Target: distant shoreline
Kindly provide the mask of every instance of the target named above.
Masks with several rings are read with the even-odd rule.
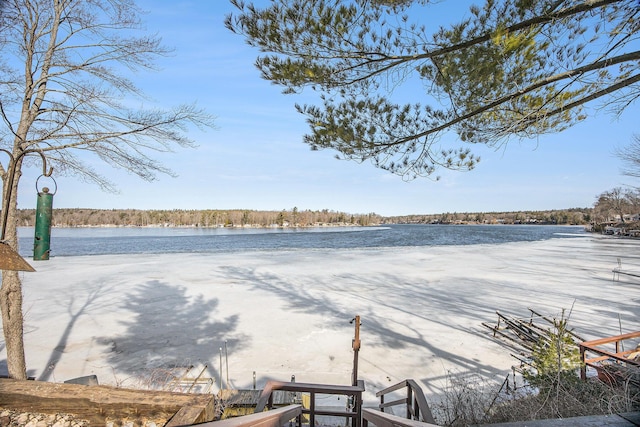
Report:
[[[145,228],[149,229],[154,228],[175,228],[194,229],[198,228],[205,229],[288,229],[325,228],[372,227],[381,227],[393,225],[413,225],[436,226],[560,226],[581,228],[586,229],[586,225],[578,224],[531,223],[488,223],[466,222],[464,223],[385,223],[364,225],[347,223],[345,224],[332,224],[328,223],[324,224],[298,225],[299,226],[287,225],[282,226],[274,225],[247,225],[239,226],[211,225],[207,226],[199,225],[164,225],[160,224],[140,225],[118,225],[112,224],[90,225],[54,225],[51,227],[59,229],[66,228]],[[17,227],[20,228],[33,228],[33,225]]]
[[[461,212],[434,214],[416,214],[392,216],[383,216],[375,213],[355,214],[324,209],[320,210],[301,210],[296,208],[279,211],[263,211],[243,209],[219,210],[181,210],[95,209],[68,208],[54,209],[52,225],[57,227],[88,226],[130,226],[139,227],[156,226],[160,227],[173,226],[216,228],[222,227],[237,228],[249,227],[276,228],[331,226],[361,226],[399,224],[433,224],[454,225],[469,224],[578,225],[588,225],[593,219],[592,208],[576,208],[560,210],[500,212],[481,212],[477,213]],[[18,210],[18,223],[23,226],[33,226],[35,219],[35,209]]]

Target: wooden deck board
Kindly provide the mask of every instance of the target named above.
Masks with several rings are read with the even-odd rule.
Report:
[[[186,425],[213,420],[215,399],[213,395],[176,393],[160,391],[123,389],[106,386],[93,386],[7,379],[0,379],[0,408],[29,412],[37,412],[46,414],[65,413],[72,414],[80,419],[85,419],[96,425],[104,425],[106,419],[160,419],[169,420],[173,418],[177,425]],[[175,414],[182,418],[175,421]]]

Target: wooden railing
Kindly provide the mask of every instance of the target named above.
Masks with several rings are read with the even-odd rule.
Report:
[[[266,385],[259,397],[253,414],[209,423],[200,424],[206,427],[280,427],[295,420],[297,426],[301,427],[303,422],[311,426],[315,426],[318,416],[341,417],[351,422],[346,424],[355,427],[366,427],[371,424],[377,427],[437,427],[425,397],[421,389],[414,380],[409,379],[376,393],[380,400],[378,409],[362,409],[362,394],[364,390],[364,383],[361,379],[357,381],[357,386],[348,386],[287,382],[269,381]],[[296,404],[274,409],[273,396],[275,390],[309,394],[309,408]],[[316,395],[333,395],[348,396],[351,405],[343,410],[320,409],[316,405]],[[403,404],[407,406],[406,418],[383,412],[386,408]],[[393,393],[406,388],[406,393],[404,398],[385,403],[385,397],[389,397]]]
[[[640,362],[629,358],[629,355],[637,351],[636,348],[624,351],[622,349],[622,342],[629,339],[640,338],[640,331],[614,336],[583,342],[579,344],[581,358],[583,362],[581,368],[581,378],[586,380],[586,368],[589,366],[600,370],[608,364],[627,366],[634,366],[640,368]],[[600,346],[608,345],[612,347],[616,349],[606,349]],[[588,357],[590,353],[594,353],[598,356],[592,357]],[[604,364],[601,362],[608,362]]]
[[[310,397],[309,408],[302,408],[302,414],[308,416],[310,426],[315,426],[316,416],[322,416],[341,417],[351,420],[351,426],[356,427],[361,427],[362,394],[364,391],[364,382],[358,379],[357,386],[347,386],[289,382],[269,381],[263,390],[258,400],[255,411],[257,413],[261,412],[266,408],[272,409],[273,405],[273,391],[278,390],[305,393],[309,393]],[[352,404],[343,411],[316,408],[316,395],[338,395],[347,396]],[[298,420],[298,426],[302,425],[300,417]]]
[[[382,412],[378,410],[363,408],[362,411],[363,423],[363,427],[368,427],[370,423],[377,427],[437,427],[436,424],[427,423],[404,418]]]
[[[297,420],[297,425],[300,426],[303,409],[301,405],[297,404],[287,406],[277,409],[229,419],[201,424],[198,424],[199,427],[281,427],[294,418]]]
[[[435,424],[432,413],[422,390],[415,381],[411,379],[407,379],[397,384],[380,391],[376,393],[376,397],[380,398],[379,408],[382,413],[387,408],[400,405],[406,405],[406,419],[419,421],[426,423]],[[406,388],[406,392],[405,397],[391,401],[385,401],[385,397],[390,397],[391,393],[401,390]]]

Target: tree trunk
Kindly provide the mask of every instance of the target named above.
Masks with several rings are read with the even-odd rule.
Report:
[[[2,276],[2,286],[0,289],[0,306],[7,358],[8,373],[11,378],[18,379],[27,379],[23,334],[22,291],[21,282],[17,271],[3,271]]]
[[[11,378],[18,379],[27,379],[23,334],[22,289],[22,284],[19,276],[19,272],[2,270],[2,285],[0,289],[0,306],[7,358],[8,373]],[[10,190],[11,195],[5,227],[5,240],[14,250],[18,251],[17,226],[17,191],[20,174],[19,169],[22,163],[22,159],[18,159],[15,166],[16,170],[13,186]],[[9,183],[6,174],[4,180],[4,187]],[[8,194],[6,187],[2,194]],[[6,203],[3,197],[3,208]]]

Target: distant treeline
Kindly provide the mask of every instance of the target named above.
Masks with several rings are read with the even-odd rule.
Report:
[[[73,208],[75,209],[53,209],[52,225],[59,227],[123,226],[209,227],[305,227],[321,225],[375,225],[381,223],[381,216],[374,214],[350,214],[327,210],[314,211],[293,209],[277,211],[235,210],[156,210],[116,209],[110,210]],[[35,219],[35,209],[24,209],[19,211],[19,225],[24,226],[33,226]]]
[[[592,208],[573,208],[562,210],[532,211],[502,212],[470,213],[451,213],[420,215],[413,215],[386,217],[383,218],[383,223],[422,224],[549,224],[572,225],[585,225],[590,223],[592,219]]]
[[[571,224],[580,225],[589,224],[592,219],[592,208],[578,208],[562,210],[476,213],[451,213],[384,217],[375,213],[363,214],[352,214],[325,209],[315,211],[294,209],[278,211],[238,210],[181,210],[91,209],[76,208],[72,209],[54,209],[52,225],[59,227],[124,226],[211,227],[306,227],[324,225],[357,225],[366,226],[384,224]],[[19,213],[19,225],[24,226],[33,226],[35,219],[35,209],[21,209]]]

